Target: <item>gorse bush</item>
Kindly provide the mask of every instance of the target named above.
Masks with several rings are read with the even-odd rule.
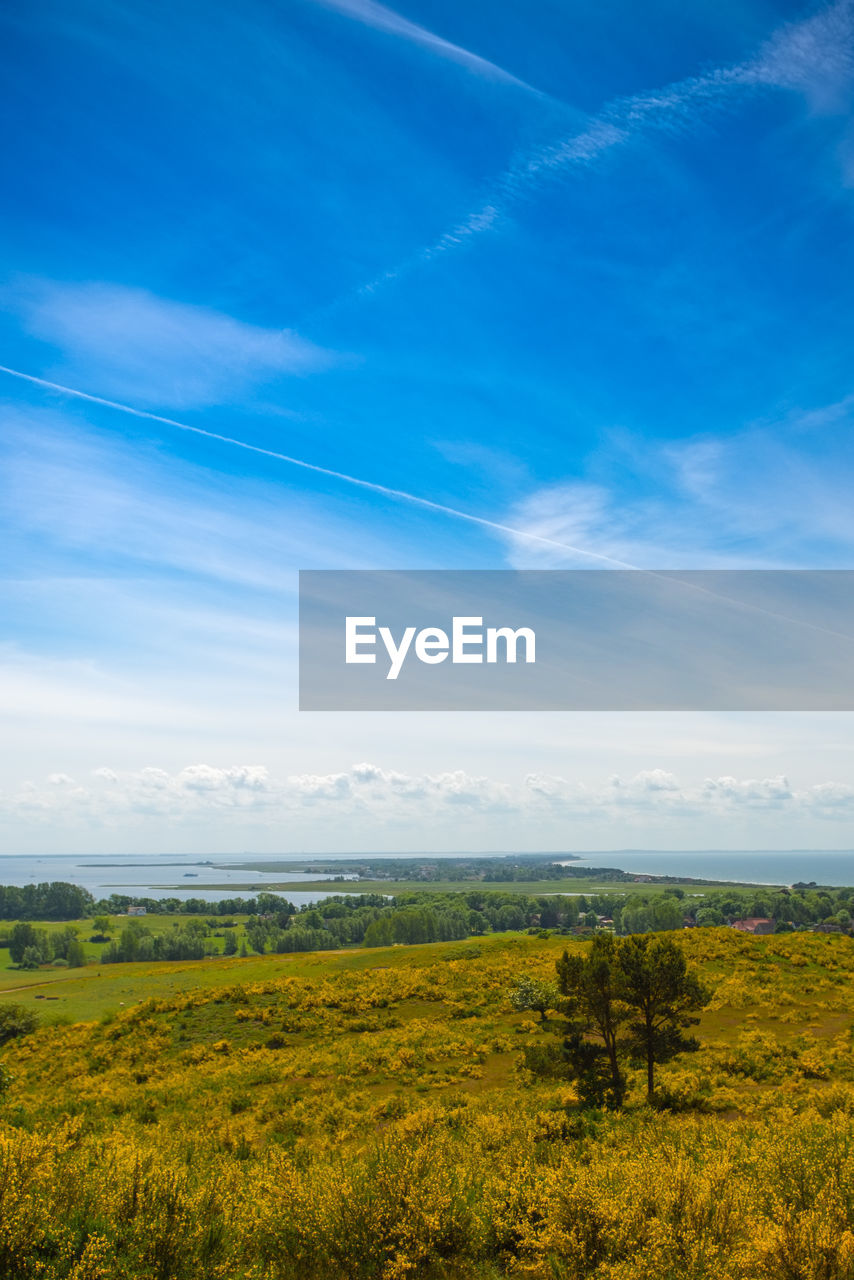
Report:
[[[0,1278],[11,1280],[553,1280],[849,1280],[854,1276],[854,945],[847,936],[788,933],[756,939],[725,929],[697,929],[678,939],[686,960],[717,994],[695,1028],[700,1049],[658,1065],[654,1109],[646,1103],[646,1069],[621,1058],[625,1094],[621,1111],[584,1107],[576,1079],[535,1075],[524,1066],[522,1047],[543,1051],[556,1040],[551,1009],[544,1024],[531,1000],[552,982],[563,952],[581,965],[605,945],[554,939],[485,939],[375,952],[287,955],[174,967],[176,990],[82,1024],[35,1027],[2,1003],[16,1032],[1,1049],[6,1092],[0,1098]],[[103,975],[126,990],[130,971],[105,970]],[[234,977],[205,988],[218,965]],[[619,1034],[632,1032],[628,1013]]]
[[[12,1003],[4,1001],[0,1005],[0,1046],[18,1037],[29,1035],[37,1028],[39,1020],[38,1016],[33,1009],[18,1003]]]
[[[427,1113],[389,1121],[386,1135],[358,1153],[322,1154],[307,1164],[275,1149],[250,1158],[236,1146],[212,1165],[137,1139],[95,1140],[73,1121],[47,1134],[12,1133],[0,1140],[0,1272],[10,1280],[105,1280],[197,1280],[262,1280],[390,1280],[488,1276],[583,1279],[594,1276],[657,1280],[664,1276],[714,1280],[796,1279],[848,1280],[854,1266],[854,1122],[849,1115],[825,1118],[809,1113],[721,1125],[709,1118],[624,1120],[599,1135],[521,1123],[508,1114],[468,1119]]]

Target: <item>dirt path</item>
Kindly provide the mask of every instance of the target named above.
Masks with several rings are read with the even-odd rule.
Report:
[[[72,977],[65,977],[12,987],[0,987],[0,997],[8,993],[30,990],[38,987],[59,985],[65,982],[73,981]]]

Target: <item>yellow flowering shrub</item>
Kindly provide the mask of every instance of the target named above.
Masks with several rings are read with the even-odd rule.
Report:
[[[659,1070],[659,1112],[646,1107],[642,1075],[630,1070],[627,1105],[621,1113],[581,1112],[572,1082],[541,1080],[518,1068],[524,1042],[560,1030],[513,1013],[506,994],[521,971],[550,979],[562,938],[483,940],[478,954],[445,962],[438,946],[359,955],[359,964],[313,957],[297,977],[271,959],[269,980],[146,1000],[108,1020],[44,1028],[3,1048],[3,1061],[15,1078],[0,1107],[0,1277],[4,1280],[493,1280],[854,1280],[854,944],[846,937],[790,934],[755,939],[724,929],[697,929],[680,941],[716,994],[697,1028],[702,1048]]]

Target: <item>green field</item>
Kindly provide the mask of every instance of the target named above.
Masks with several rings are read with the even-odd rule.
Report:
[[[166,934],[193,919],[205,919],[205,916],[182,915],[150,912],[140,918],[115,913],[110,916],[111,926],[107,938],[116,939],[124,927],[133,919],[139,920],[153,935]],[[51,921],[35,920],[28,922],[49,934],[61,933],[70,926],[76,930],[88,961],[97,961],[108,942],[91,942],[90,938],[96,934],[92,917],[66,921]],[[222,920],[234,920],[237,925],[236,933],[239,939],[243,937],[243,928],[248,916],[236,914],[223,916]],[[0,945],[0,976],[11,964],[8,951]],[[0,937],[8,934],[18,922],[14,920],[0,920]],[[212,941],[222,950],[224,938],[213,937]],[[213,934],[226,932],[218,920]]]
[[[87,963],[79,968],[43,965],[35,969],[23,969],[14,965],[7,947],[0,945],[0,997],[7,995],[19,1001],[37,1001],[45,1019],[69,1018],[73,1020],[98,1016],[106,1010],[118,1008],[141,998],[139,978],[140,965],[98,964],[109,942],[96,943],[89,940],[96,931],[90,918],[68,922],[34,921],[33,925],[49,934],[61,933],[69,927],[75,928]],[[154,935],[168,933],[194,917],[151,913],[143,917],[111,916],[110,939],[117,938],[130,919],[137,918]],[[159,969],[187,970],[204,965],[214,968],[227,963],[226,958],[212,957],[208,960],[153,964],[149,966],[150,976],[143,984],[146,989],[183,990],[185,980],[177,977],[178,986],[160,986]],[[246,915],[225,917],[236,921],[235,933],[239,943],[245,936]],[[219,927],[207,941],[222,951],[225,939],[214,935],[226,932]],[[0,936],[9,934],[17,921],[0,921]],[[136,983],[128,988],[128,974],[132,970],[136,975]]]
[[[212,957],[201,960],[100,965],[90,964],[78,969],[43,967],[31,971],[11,967],[8,951],[0,948],[0,998],[36,1008],[44,1022],[94,1020],[152,998],[162,999],[194,991],[211,992],[237,984],[262,982],[281,976],[307,977],[324,973],[358,972],[377,966],[377,951],[356,948],[338,951],[240,957]],[[450,948],[468,948],[470,953],[492,952],[510,938],[527,936],[504,934],[452,944],[435,943],[416,948],[419,964],[431,963]],[[412,948],[397,946],[381,952],[383,967],[399,967],[412,963]],[[175,916],[145,916],[153,931],[172,927]],[[61,929],[64,925],[39,925],[49,929]],[[92,950],[100,951],[98,944],[92,944]]]
[[[263,892],[276,892],[287,896],[288,892],[315,893],[320,897],[342,894],[358,894],[377,893],[395,896],[414,892],[437,893],[475,893],[479,892],[510,893],[532,896],[557,894],[575,896],[596,893],[610,894],[663,892],[667,888],[681,888],[687,893],[700,893],[705,888],[721,888],[733,885],[744,887],[740,882],[727,882],[687,880],[658,883],[577,878],[520,881],[448,880],[435,881],[399,880],[320,881],[316,880],[236,884],[205,884],[204,889],[220,892],[226,897]],[[180,885],[153,885],[158,891],[173,891],[187,887]],[[142,886],[122,886],[127,889]],[[762,885],[769,889],[777,886]]]

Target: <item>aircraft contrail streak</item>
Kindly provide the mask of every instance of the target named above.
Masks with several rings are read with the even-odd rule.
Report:
[[[408,492],[358,477],[257,445],[111,400],[0,365],[0,372],[59,393],[155,422],[238,448],[350,484],[397,501],[401,501],[491,530],[588,557],[605,564],[625,569],[637,568],[604,554],[582,548],[479,516]]]
[[[59,393],[162,424],[266,457],[376,493],[395,501],[403,502],[496,532],[573,553],[613,567],[645,573],[654,577],[663,577],[663,571],[641,568],[606,555],[483,517],[398,489],[367,480],[289,455],[105,398],[0,365],[0,372]],[[801,627],[848,641],[850,636],[800,618],[792,618],[747,601],[737,600],[695,583],[677,580],[682,587],[751,613],[757,613],[788,624]]]

